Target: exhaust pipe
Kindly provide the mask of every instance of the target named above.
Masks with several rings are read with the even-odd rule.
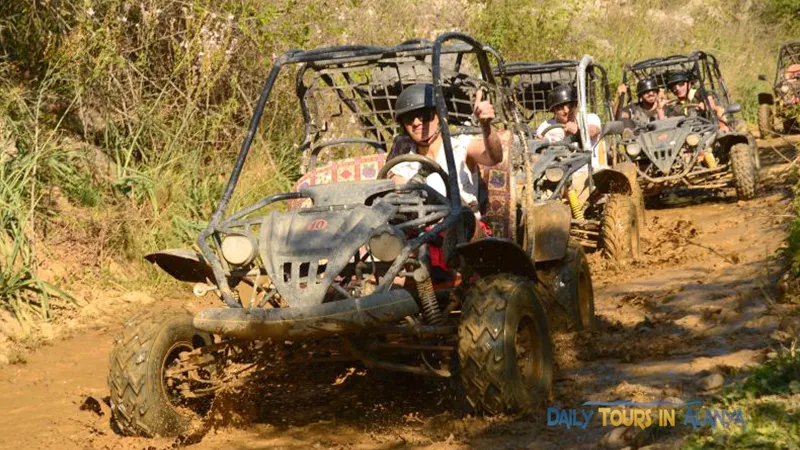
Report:
[[[350,334],[394,323],[419,312],[419,306],[409,292],[402,290],[395,290],[352,299],[348,299],[306,307],[236,309],[232,308],[211,308],[201,311],[193,320],[194,327],[199,330],[228,337],[241,338],[251,340],[280,339],[315,339],[340,334]]]

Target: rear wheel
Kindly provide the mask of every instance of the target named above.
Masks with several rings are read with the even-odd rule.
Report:
[[[730,155],[731,165],[736,186],[736,189],[738,198],[743,200],[752,199],[755,195],[757,174],[751,147],[745,143],[741,143],[731,146]]]
[[[552,346],[544,310],[537,296],[534,283],[521,277],[507,274],[499,274],[480,279],[467,293],[458,330],[458,357],[463,388],[467,401],[476,410],[496,414],[527,411],[538,402],[546,399],[552,385],[553,359]]]
[[[108,380],[113,419],[123,434],[150,436],[175,436],[188,429],[192,414],[202,412],[208,407],[207,402],[185,402],[176,385],[167,378],[167,370],[179,363],[180,354],[211,344],[211,336],[194,328],[192,313],[171,311],[155,313],[148,311],[130,319],[116,339],[110,357],[110,369]]]
[[[611,194],[604,209],[601,227],[601,242],[604,255],[611,260],[620,263],[639,256],[639,234],[637,213],[632,198],[626,195],[618,194]]]
[[[536,270],[542,291],[540,296],[545,304],[549,326],[551,331],[592,329],[595,324],[595,310],[592,281],[588,261],[581,245],[574,241],[570,240],[565,258],[542,268]]]
[[[774,135],[773,119],[773,115],[772,106],[768,104],[760,104],[758,114],[758,125],[761,138],[766,138],[770,137]]]

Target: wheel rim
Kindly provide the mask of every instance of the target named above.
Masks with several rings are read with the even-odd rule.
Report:
[[[180,341],[173,344],[166,353],[166,355],[162,361],[160,370],[162,391],[165,397],[173,408],[185,406],[185,400],[181,395],[177,386],[171,386],[166,375],[167,370],[179,363],[179,355],[183,352],[190,352],[194,350],[194,346],[190,343],[185,341]]]
[[[533,317],[527,315],[522,317],[517,327],[515,339],[515,349],[517,366],[522,379],[523,383],[531,388],[535,388],[539,383],[542,376],[543,367],[542,362],[543,355],[540,341],[536,337],[536,323]]]
[[[581,322],[584,328],[590,327],[592,318],[591,303],[593,295],[591,281],[586,271],[581,270],[579,275],[578,286],[579,311]]]

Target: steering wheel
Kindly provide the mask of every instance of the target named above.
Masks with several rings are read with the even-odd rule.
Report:
[[[546,134],[553,130],[558,129],[563,129],[564,127],[560,123],[556,123],[556,124],[551,125],[544,129],[540,134],[543,138],[547,135]]]
[[[377,179],[387,179],[390,170],[401,163],[412,162],[416,162],[420,164],[420,168],[417,174],[410,181],[417,183],[424,184],[427,177],[434,173],[438,174],[442,179],[445,186],[447,199],[451,197],[449,178],[448,174],[442,169],[438,163],[424,156],[413,154],[404,154],[391,159],[382,167],[377,176]]]

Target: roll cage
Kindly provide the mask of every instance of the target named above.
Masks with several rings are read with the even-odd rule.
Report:
[[[622,80],[623,84],[630,85],[646,78],[651,78],[655,79],[659,87],[666,89],[667,79],[672,72],[690,72],[698,84],[699,101],[703,102],[706,106],[706,111],[711,111],[707,95],[712,95],[717,103],[724,108],[730,104],[729,92],[723,80],[717,59],[713,54],[699,51],[690,54],[653,58],[640,61],[633,64],[624,66]],[[709,114],[709,119],[718,123],[718,118],[713,114]],[[629,98],[626,104],[632,102],[634,98]]]
[[[785,42],[779,50],[776,71],[773,86],[777,94],[782,84],[786,83],[785,75],[788,68],[793,65],[800,64],[800,41]]]
[[[497,115],[502,122],[505,108],[490,65],[490,54],[502,65],[502,58],[495,50],[462,33],[445,33],[432,42],[421,40],[406,41],[395,47],[339,46],[307,51],[291,50],[276,58],[263,87],[236,160],[219,202],[206,227],[197,237],[197,244],[212,270],[215,282],[225,303],[234,308],[241,307],[225,276],[233,271],[212,248],[221,246],[221,235],[239,230],[248,239],[255,240],[251,227],[260,226],[260,219],[248,216],[276,202],[310,197],[308,192],[293,192],[271,195],[228,215],[229,205],[255,137],[268,100],[282,71],[289,66],[297,66],[296,89],[305,125],[303,142],[300,147],[305,159],[304,168],[312,171],[323,149],[354,144],[368,147],[376,152],[385,153],[389,143],[398,133],[394,120],[393,104],[403,87],[422,80],[405,78],[400,68],[414,67],[412,61],[430,59],[430,73],[424,81],[433,83],[435,108],[440,121],[448,172],[457,174],[451,141],[451,126],[466,132],[478,130],[472,123],[472,97],[457,94],[465,89],[484,90],[497,107]],[[442,231],[446,231],[446,250],[466,241],[461,213],[462,209],[457,177],[449,177],[449,211],[435,227],[411,241],[407,248],[418,247]],[[461,73],[463,59],[469,53],[477,58],[479,78],[468,77]],[[373,81],[373,75],[394,71],[399,83],[399,89],[391,90],[381,83]],[[452,66],[443,69],[443,60],[447,56]],[[424,186],[417,186],[423,190],[431,190]]]

